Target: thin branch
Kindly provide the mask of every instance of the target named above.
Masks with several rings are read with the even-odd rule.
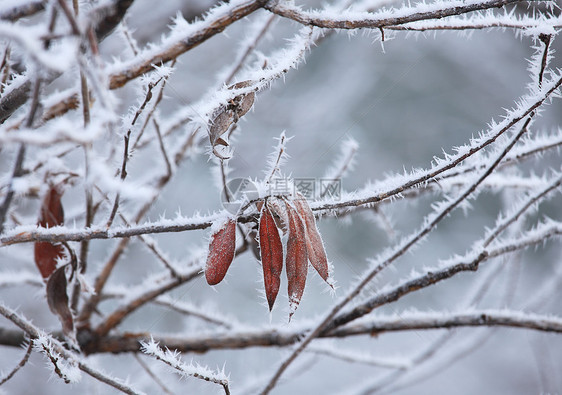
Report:
[[[550,238],[562,236],[562,222],[543,225],[523,236],[505,242],[493,248],[473,251],[438,268],[429,269],[425,272],[407,281],[403,282],[355,307],[352,311],[338,315],[319,335],[320,339],[332,337],[332,331],[338,330],[344,325],[370,312],[373,308],[391,303],[410,293],[423,289],[463,272],[477,270],[479,265],[487,260],[543,243]],[[157,341],[168,348],[186,352],[203,352],[220,349],[241,349],[253,346],[285,346],[297,343],[314,328],[306,326],[291,330],[268,329],[237,332],[233,330],[202,334],[192,338],[186,337],[154,337]],[[95,342],[83,346],[83,350],[87,353],[102,353],[107,352],[114,353],[139,351],[139,341],[147,340],[146,335],[123,334],[121,335],[109,335],[97,338]],[[557,322],[551,326],[556,320],[541,329],[536,325],[539,330],[559,331]],[[357,311],[363,312],[357,315]],[[0,341],[4,338],[0,335]]]
[[[33,342],[29,342],[27,349],[23,357],[18,364],[11,372],[7,374],[4,378],[0,379],[0,386],[2,385],[8,381],[22,368],[23,368],[29,359],[30,356],[33,349]]]
[[[324,330],[328,331],[341,326],[367,314],[376,308],[395,301],[410,293],[427,287],[452,277],[462,272],[469,271],[476,271],[481,263],[489,259],[511,252],[524,249],[539,242],[539,237],[544,237],[541,242],[561,234],[562,228],[557,223],[543,225],[526,235],[506,242],[495,248],[485,248],[481,245],[463,256],[455,259],[450,262],[446,262],[440,267],[428,269],[422,274],[400,283],[389,290],[380,293],[357,305],[351,310],[337,316],[329,327]]]
[[[95,28],[98,40],[103,40],[120,21],[124,16],[128,8],[133,2],[133,0],[117,0],[113,2],[107,2],[100,6],[93,8],[88,15],[87,19],[95,22]],[[7,120],[13,113],[27,101],[31,90],[31,80],[27,79],[18,87],[0,98],[0,124]],[[79,99],[78,91],[73,90],[70,95],[45,111],[46,116],[45,120],[51,119],[52,117],[61,115],[70,110],[78,107]],[[49,77],[48,83],[59,77],[61,73],[54,73]],[[88,30],[93,30],[91,25]],[[74,19],[70,11],[71,19]],[[60,5],[64,7],[66,4]]]
[[[124,181],[127,175],[126,167],[129,155],[129,141],[131,133],[130,129],[124,137],[124,144],[122,166],[121,165],[120,177],[121,181]],[[120,200],[120,193],[118,192],[115,197],[115,198],[110,215],[106,224],[106,228],[110,228],[112,224],[118,209]]]
[[[149,376],[166,394],[171,395],[173,394],[158,377],[155,373],[151,371],[150,367],[144,362],[138,354],[133,354],[134,357],[141,366],[143,369]]]
[[[253,38],[250,43],[246,48],[244,52],[237,61],[225,80],[225,84],[228,85],[232,82],[232,80],[242,67],[249,56],[255,49],[265,34],[270,28],[272,24],[276,17],[275,15],[271,15],[266,21],[261,28]]]
[[[121,323],[128,315],[148,302],[153,300],[159,296],[181,285],[198,277],[202,274],[202,264],[201,259],[195,261],[189,266],[194,268],[184,273],[179,273],[174,277],[168,277],[162,280],[153,282],[157,285],[145,286],[142,287],[142,293],[137,297],[114,310],[95,330],[96,336],[104,336],[112,329]],[[236,256],[247,250],[248,246],[244,242],[236,251]]]
[[[8,191],[2,204],[0,207],[0,234],[2,234],[4,230],[5,220],[14,195],[13,184],[14,180],[22,176],[23,174],[23,166],[26,150],[25,144],[20,144],[16,158],[11,178],[8,187]],[[38,78],[35,82],[33,94],[33,98],[28,116],[26,122],[26,127],[31,128],[34,122],[39,105],[39,97],[41,86],[41,79]]]
[[[5,11],[0,14],[0,20],[7,20],[13,22],[24,17],[28,17],[33,15],[39,12],[44,10],[45,6],[45,1],[40,0],[38,1],[31,1],[26,4],[19,5],[11,9]]]
[[[337,359],[352,363],[357,363],[391,369],[396,369],[401,370],[406,369],[410,366],[410,362],[402,358],[399,358],[395,360],[391,358],[376,358],[369,355],[365,355],[365,353],[359,353],[340,350],[339,347],[310,346],[307,351],[321,355],[325,355]]]
[[[304,25],[332,29],[358,29],[362,28],[379,29],[418,21],[443,18],[472,12],[501,7],[513,3],[522,2],[522,0],[491,0],[468,4],[460,0],[451,1],[445,6],[441,3],[437,5],[422,4],[392,11],[383,11],[379,13],[355,12],[351,11],[345,12],[340,16],[334,17],[334,13],[310,12],[303,11],[292,3],[281,2],[277,0],[268,2],[264,8],[273,13],[292,20]]]
[[[224,373],[220,372],[217,374],[204,367],[196,367],[191,364],[185,364],[180,358],[179,353],[168,350],[162,350],[157,343],[152,340],[147,343],[141,343],[143,352],[156,358],[176,370],[181,376],[185,377],[189,376],[193,377],[217,384],[222,386],[226,395],[230,395],[229,383],[227,378]]]
[[[504,220],[500,222],[490,234],[483,243],[483,246],[486,247],[491,243],[508,227],[516,221],[532,206],[538,202],[544,199],[544,197],[552,191],[560,187],[562,183],[562,176],[557,178],[552,182],[547,185],[547,187],[537,193],[529,199],[513,214]]]
[[[215,9],[209,16],[199,23],[205,25],[202,28],[182,39],[172,43],[163,50],[151,56],[147,59],[143,53],[131,61],[124,67],[110,76],[110,89],[115,89],[121,87],[131,80],[140,76],[153,69],[154,65],[159,65],[171,61],[186,52],[197,46],[208,39],[221,32],[233,23],[249,15],[260,8],[266,0],[239,0],[228,3],[223,3],[220,7]]]
[[[148,125],[150,120],[155,116],[154,114],[158,106],[161,102],[163,98],[164,89],[166,86],[169,78],[164,78],[159,90],[157,97],[154,104],[151,109],[148,113],[138,134],[132,147],[132,151],[136,151],[138,145],[138,149],[144,147],[144,144],[139,144],[140,140],[143,135],[145,130]],[[177,59],[174,59],[170,65],[170,69],[174,68],[177,62]]]
[[[489,310],[478,310],[471,312],[449,313],[440,312],[420,314],[420,317],[408,317],[405,313],[395,318],[376,318],[368,322],[345,326],[331,332],[332,337],[346,337],[365,334],[376,335],[389,332],[411,330],[441,329],[471,326],[475,327],[488,326],[500,326],[531,329],[541,331],[557,333],[562,333],[562,318],[543,315],[523,313],[519,311]]]
[[[160,149],[165,162],[166,168],[167,173],[166,174],[171,177],[173,172],[172,166],[170,161],[168,155],[162,136],[159,125],[156,119],[157,118],[153,118],[153,122],[158,139]]]
[[[24,318],[12,310],[0,303],[0,314],[12,322],[27,334],[33,339],[43,339],[49,342],[54,350],[64,358],[69,361],[76,362],[80,370],[81,370],[100,381],[107,384],[116,389],[127,394],[134,395],[142,394],[138,391],[137,391],[121,382],[91,367],[83,361],[79,360],[75,355],[63,347],[61,343],[57,340],[44,333],[31,324],[28,320]]]
[[[447,161],[434,167],[433,169],[423,172],[419,175],[395,188],[366,198],[356,199],[347,199],[343,197],[340,202],[332,203],[315,202],[311,204],[312,211],[330,210],[347,207],[359,206],[378,202],[401,193],[410,188],[430,180],[436,177],[446,171],[455,167],[460,163],[494,142],[509,129],[532,113],[543,104],[545,100],[558,90],[562,83],[562,77],[559,77],[541,96],[522,111],[515,114],[508,115],[498,126],[497,131],[493,134],[481,139],[479,144],[472,146],[464,153],[452,156]]]

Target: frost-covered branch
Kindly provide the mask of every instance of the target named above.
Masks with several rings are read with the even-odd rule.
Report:
[[[484,248],[481,244],[464,255],[455,257],[443,262],[439,266],[427,269],[421,274],[414,274],[411,278],[393,286],[384,287],[376,295],[357,305],[350,310],[337,316],[332,323],[332,328],[341,326],[367,314],[378,307],[398,300],[408,294],[430,286],[466,271],[476,271],[481,263],[489,259],[539,244],[550,238],[558,238],[562,233],[562,227],[561,223],[546,222],[522,236],[505,240],[500,243]]]
[[[452,16],[504,6],[512,3],[523,2],[519,0],[462,1],[456,0],[454,1],[437,1],[430,4],[424,3],[395,10],[381,11],[374,13],[347,11],[336,13],[330,10],[312,11],[306,12],[291,3],[276,1],[270,1],[263,7],[276,14],[291,19],[301,24],[332,29],[357,29],[364,28],[379,29],[419,21],[444,18]]]
[[[47,354],[49,358],[55,365],[55,369],[64,377],[72,381],[79,380],[79,375],[72,369],[72,365],[76,365],[80,369],[94,378],[109,385],[122,392],[133,395],[142,394],[142,393],[125,384],[119,380],[113,378],[92,367],[86,362],[66,349],[59,341],[46,334],[37,328],[26,319],[13,310],[0,303],[0,314],[12,322],[33,339],[35,347],[40,347]],[[61,371],[61,365],[58,365],[58,358],[62,358],[70,365],[65,367],[65,372]]]
[[[155,47],[162,50],[149,49],[140,53],[137,57],[112,67],[115,71],[109,77],[111,89],[115,89],[153,69],[153,65],[159,65],[172,60],[200,44],[211,37],[221,32],[233,23],[245,17],[260,8],[265,0],[238,0],[227,3],[223,3],[211,10],[203,20],[190,24],[181,18],[176,19],[176,27],[163,42]]]
[[[224,372],[214,372],[203,366],[196,366],[192,364],[187,364],[181,360],[179,353],[177,351],[163,350],[152,338],[150,342],[141,342],[143,352],[148,355],[152,356],[173,368],[181,375],[185,377],[190,376],[217,384],[222,386],[226,395],[230,395],[230,391],[228,378]]]
[[[421,313],[405,313],[395,317],[379,317],[350,325],[345,326],[331,332],[332,336],[340,337],[366,334],[375,335],[386,332],[409,330],[440,329],[469,326],[501,326],[530,329],[549,332],[562,333],[562,319],[558,317],[525,313],[518,311],[486,310],[477,310],[468,312],[450,313],[443,312]]]

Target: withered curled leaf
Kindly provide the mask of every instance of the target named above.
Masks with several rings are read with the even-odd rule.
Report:
[[[255,99],[255,92],[249,92],[249,93],[236,96],[231,102],[235,109],[237,116],[241,117],[247,113],[252,107]],[[227,89],[238,89],[245,88],[251,86],[252,82],[251,80],[245,80],[232,85]]]
[[[329,279],[329,268],[325,249],[320,235],[318,231],[313,213],[304,196],[297,191],[296,198],[293,202],[297,210],[305,224],[306,230],[306,242],[308,257],[312,265],[323,279],[331,286],[333,285]]]
[[[270,311],[272,310],[275,301],[280,287],[280,280],[283,264],[283,248],[277,227],[267,204],[264,204],[261,213],[259,227],[259,236],[260,252],[264,278],[264,283],[265,291]]]
[[[290,306],[290,314],[289,319],[293,315],[299,304],[304,291],[308,269],[308,260],[306,244],[306,232],[304,223],[294,208],[288,202],[286,205],[287,209],[289,233],[287,245],[286,267],[286,271],[288,282],[288,294]]]
[[[217,115],[212,122],[210,126],[209,133],[210,144],[214,147],[217,145],[222,145],[226,146],[228,145],[225,140],[221,137],[228,129],[234,121],[234,114],[232,111],[224,110]]]
[[[221,146],[228,147],[229,145],[226,139],[222,136],[228,131],[232,124],[237,123],[239,119],[249,111],[253,105],[255,97],[254,91],[248,93],[239,95],[230,100],[227,105],[220,107],[213,115],[212,120],[209,126],[209,137],[213,153],[221,159],[227,159],[230,157],[222,153],[217,150],[217,146]],[[227,89],[239,89],[249,87],[253,81],[247,80],[230,85]]]
[[[46,285],[47,299],[50,310],[58,317],[62,325],[64,334],[72,338],[74,327],[72,314],[69,305],[69,299],[67,293],[67,280],[65,272],[65,266],[62,266],[54,271],[49,278]]]
[[[52,186],[44,197],[41,207],[39,216],[38,225],[42,227],[52,227],[64,224],[64,211],[61,201],[62,193],[58,186]],[[62,245],[48,242],[36,242],[34,245],[34,257],[36,265],[44,279],[48,278],[55,270],[59,258],[63,257],[64,253],[64,249]]]
[[[219,230],[214,233],[211,237],[205,271],[205,276],[209,285],[215,285],[221,282],[225,276],[229,267],[233,260],[235,252],[236,236],[236,221],[233,219],[229,219]]]

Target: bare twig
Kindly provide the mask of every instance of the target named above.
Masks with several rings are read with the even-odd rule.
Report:
[[[4,377],[0,380],[0,386],[7,382],[8,381],[22,368],[23,368],[29,359],[30,356],[33,349],[33,343],[29,342],[27,349],[23,357],[18,364],[13,370]]]
[[[133,354],[138,363],[149,376],[166,394],[171,395],[173,394],[158,377],[142,359],[138,354]]]
[[[127,175],[126,168],[127,162],[129,155],[129,141],[131,132],[130,129],[124,137],[124,143],[123,158],[122,165],[120,173],[120,177],[121,181],[124,181]],[[116,195],[110,215],[106,224],[106,228],[110,228],[112,224],[118,209],[119,205],[120,197],[119,191]]]

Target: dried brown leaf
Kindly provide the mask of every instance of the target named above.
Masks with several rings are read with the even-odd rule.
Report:
[[[239,118],[246,114],[252,108],[255,97],[254,91],[249,93],[239,95],[229,101],[228,105],[222,107],[216,111],[209,127],[209,137],[213,153],[220,159],[229,159],[230,155],[219,152],[218,146],[229,147],[228,141],[220,137],[227,132],[232,125],[238,122]],[[228,87],[228,89],[239,89],[247,87],[251,85],[251,80],[236,83]]]
[[[232,100],[232,103],[235,108],[236,113],[238,117],[242,117],[244,115],[250,110],[253,105],[255,98],[255,92],[249,92],[249,93],[237,96]],[[232,85],[227,89],[239,89],[243,88],[248,87],[252,84],[252,80],[245,80]]]
[[[38,221],[38,225],[42,227],[52,227],[64,224],[64,212],[61,200],[62,192],[60,188],[56,186],[52,186],[44,197],[41,207]],[[43,278],[48,278],[56,269],[57,262],[64,254],[64,249],[62,245],[45,242],[36,242],[34,245],[34,256],[35,262]]]
[[[229,267],[233,260],[235,252],[236,220],[230,219],[217,231],[212,235],[209,247],[209,251],[206,264],[205,275],[207,281],[209,285],[215,285],[221,282],[225,276]]]
[[[209,130],[209,136],[210,142],[213,148],[217,145],[227,145],[226,141],[220,137],[228,130],[228,129],[233,122],[234,122],[235,116],[233,112],[227,109],[222,110],[213,120]]]
[[[297,192],[297,197],[293,202],[298,212],[305,223],[306,231],[306,241],[308,257],[312,265],[323,279],[332,287],[332,282],[329,278],[329,269],[327,257],[322,240],[317,228],[314,215],[303,195]]]
[[[62,192],[60,188],[56,186],[52,186],[47,193],[44,198],[41,207],[40,211],[40,215],[38,225],[44,227],[52,227],[64,224],[64,212],[61,200],[62,196]]]
[[[65,271],[65,266],[63,266],[54,271],[47,282],[46,290],[47,294],[47,299],[50,310],[58,317],[62,325],[63,331],[66,335],[72,338],[74,337],[73,333],[74,329],[73,318],[69,305],[69,299],[67,293],[67,281]]]
[[[265,291],[270,311],[272,310],[275,301],[280,287],[280,278],[283,265],[283,248],[277,227],[270,211],[265,203],[261,212],[259,228],[259,238],[261,259],[264,276],[264,283]]]
[[[64,247],[60,244],[55,244],[48,242],[34,242],[34,255],[35,263],[39,270],[43,278],[46,279],[55,271],[58,259],[62,258],[64,255]]]
[[[306,282],[306,278],[308,270],[308,260],[306,244],[306,232],[304,223],[294,208],[288,202],[286,205],[288,217],[288,221],[289,233],[287,245],[286,267],[286,271],[288,282],[288,294],[290,306],[290,317],[293,315],[299,304],[303,294]]]

